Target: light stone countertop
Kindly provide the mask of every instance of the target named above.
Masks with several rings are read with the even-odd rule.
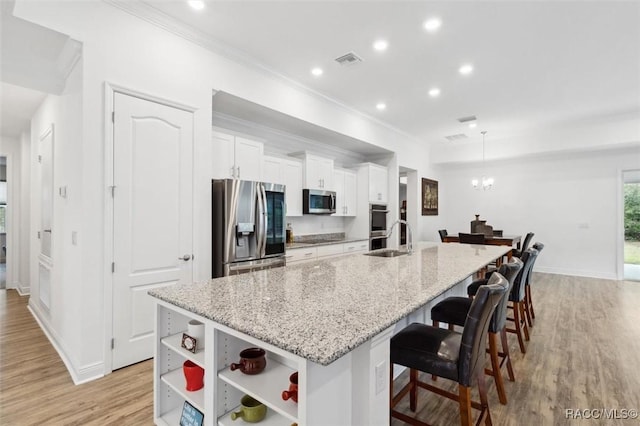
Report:
[[[229,327],[319,364],[327,365],[373,337],[489,263],[507,253],[511,247],[442,243],[415,242],[413,254],[390,258],[354,254],[189,284],[173,285],[148,292],[152,296]]]

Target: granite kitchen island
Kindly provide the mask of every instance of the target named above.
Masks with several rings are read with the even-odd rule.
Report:
[[[185,399],[204,414],[204,424],[229,424],[230,412],[236,409],[243,394],[250,394],[268,406],[268,416],[261,424],[340,425],[359,425],[388,424],[389,340],[395,331],[414,321],[429,322],[429,308],[443,297],[464,294],[465,284],[476,271],[507,253],[510,247],[420,242],[414,245],[414,254],[389,258],[356,254],[185,285],[176,285],[149,292],[157,301],[157,345],[155,363],[155,420],[157,424],[178,424]],[[267,351],[267,368],[260,374],[253,376],[230,370],[229,365],[239,360],[239,351],[249,347],[259,347]],[[180,347],[180,339],[190,318],[205,322],[205,347],[193,354]],[[185,392],[181,367],[186,358],[205,368],[205,387],[197,392]],[[298,403],[282,400],[281,392],[289,387],[289,375],[297,370],[300,378]]]

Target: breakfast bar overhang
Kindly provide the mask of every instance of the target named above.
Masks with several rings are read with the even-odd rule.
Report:
[[[209,280],[192,284],[171,286],[149,292],[157,301],[154,416],[156,424],[170,424],[179,419],[185,400],[204,414],[204,425],[227,424],[231,412],[237,408],[243,395],[248,394],[267,405],[268,414],[264,424],[334,425],[389,425],[389,341],[395,331],[412,322],[429,322],[429,308],[444,297],[466,294],[464,290],[472,274],[510,252],[510,247],[421,242],[414,244],[414,253],[395,257],[380,257],[357,254]],[[240,351],[249,347],[259,347],[267,351],[267,366],[263,372],[253,376],[229,369],[230,364],[238,361]],[[205,324],[205,346],[193,354],[175,343],[193,318]],[[186,359],[193,360],[205,370],[204,388],[195,393],[183,390],[182,364]],[[289,384],[289,375],[297,371],[299,375],[298,403],[282,400],[281,393]]]

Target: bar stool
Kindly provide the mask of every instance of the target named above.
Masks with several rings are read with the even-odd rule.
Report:
[[[408,392],[410,396],[410,409],[415,412],[417,404],[417,391],[420,387],[459,402],[461,425],[472,425],[471,407],[481,411],[478,423],[484,420],[486,425],[491,425],[491,418],[488,404],[484,371],[485,353],[485,343],[490,320],[500,300],[507,292],[508,280],[496,272],[487,284],[479,289],[468,313],[463,332],[450,331],[424,324],[412,323],[394,336],[390,343],[391,373],[390,398],[390,415],[412,425],[426,426],[426,423],[392,409]],[[458,395],[418,380],[418,370],[458,382]],[[393,364],[398,364],[410,368],[410,382],[394,397],[393,390]],[[471,400],[471,385],[477,380],[480,397],[480,403]]]
[[[508,280],[509,284],[507,292],[498,305],[492,317],[488,332],[489,347],[486,351],[490,354],[491,370],[485,368],[485,373],[494,377],[496,387],[501,404],[507,404],[507,399],[500,368],[506,364],[510,382],[515,380],[506,333],[506,323],[508,299],[509,292],[513,286],[516,277],[523,266],[523,262],[515,257],[511,262],[501,265],[498,272]],[[464,321],[473,299],[466,297],[449,297],[438,303],[431,310],[431,317],[434,326],[438,327],[440,322],[448,323],[451,330],[453,325],[464,326]],[[499,333],[503,352],[497,350],[497,339]],[[489,280],[485,279],[472,283],[475,284],[486,285]]]
[[[512,256],[515,257],[521,257],[522,253],[527,249],[530,242],[534,235],[534,232],[530,232],[525,236],[524,240],[519,249],[514,249],[512,252]]]
[[[514,322],[514,328],[506,328],[507,332],[516,334],[521,352],[525,355],[526,349],[524,345],[524,340],[529,341],[530,339],[526,318],[524,302],[525,284],[533,263],[538,253],[536,249],[531,248],[524,251],[520,259],[524,264],[522,268],[515,279],[513,287],[509,294],[509,300],[513,305],[508,307],[513,310],[513,318],[507,317],[508,321]],[[467,287],[468,295],[471,297],[483,286],[473,283]]]
[[[533,327],[533,321],[535,318],[535,314],[532,301],[530,283],[535,263],[536,257],[532,263],[531,268],[527,277],[525,288],[525,297],[524,301],[525,305],[525,311],[527,316],[529,327]],[[539,242],[535,242],[532,247],[538,251],[538,255],[544,247],[544,244]]]

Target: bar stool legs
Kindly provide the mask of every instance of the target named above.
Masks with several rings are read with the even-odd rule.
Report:
[[[509,307],[513,310],[514,318],[506,318],[509,320],[514,322],[515,328],[506,328],[506,331],[516,334],[521,352],[524,354],[526,353],[526,349],[524,345],[524,340],[529,341],[529,334],[524,312],[524,302],[512,302],[512,306]]]
[[[507,403],[506,391],[505,391],[503,378],[501,372],[501,368],[506,362],[509,380],[513,382],[515,379],[511,362],[508,345],[506,337],[506,330],[503,328],[500,333],[502,348],[502,352],[499,351],[497,345],[497,334],[489,332],[488,334],[489,344],[489,351],[492,369],[485,369],[485,373],[494,377],[500,403],[504,405]]]

